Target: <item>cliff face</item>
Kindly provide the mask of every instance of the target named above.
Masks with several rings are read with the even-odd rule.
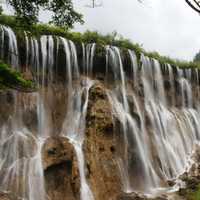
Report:
[[[102,82],[96,81],[89,91],[89,99],[86,120],[85,138],[83,148],[85,159],[85,171],[86,177],[94,196],[95,200],[111,199],[112,200],[142,200],[149,199],[141,194],[132,193],[128,194],[123,192],[123,184],[118,161],[124,153],[124,146],[123,137],[120,133],[120,123],[117,118],[113,118],[112,112],[112,107],[108,99],[106,86]],[[47,195],[46,199],[59,200],[80,200],[80,177],[77,160],[77,156],[73,146],[66,137],[63,137],[56,127],[64,121],[64,115],[58,114],[51,118],[54,126],[53,130],[58,132],[47,138],[42,146],[42,162]],[[180,199],[193,200],[193,192],[197,190],[200,182],[198,169],[199,163],[198,159],[199,155],[197,150],[195,157],[195,163],[189,172],[181,176],[181,179],[186,182],[187,187],[179,192],[170,195],[164,194],[160,196],[154,199],[164,200],[169,198]],[[36,132],[37,128],[36,105],[35,94],[26,94],[18,93],[18,102],[21,102],[20,108],[23,116],[23,122],[29,130]],[[13,110],[15,106],[13,93],[10,91],[1,93],[0,98],[2,104],[1,109],[1,124],[5,124],[13,114]],[[56,90],[58,101],[52,102],[51,98],[47,98],[48,105],[54,105],[52,110],[48,114],[52,116],[64,110],[63,105],[66,109],[66,99],[62,97],[63,93],[63,88],[59,85]],[[140,184],[140,161],[137,157],[137,152],[135,152],[132,159],[134,160],[132,167],[138,176],[136,181]],[[5,200],[15,200],[19,198],[16,193],[9,192],[8,194],[2,193],[0,199]],[[26,145],[33,150],[33,143],[30,139]],[[20,145],[17,149],[25,153],[25,147]],[[172,180],[169,184],[174,184]],[[57,95],[62,92],[62,95]],[[132,149],[134,152],[134,145]]]
[[[118,166],[116,161],[117,157],[118,146],[116,137],[117,133],[115,133],[113,120],[112,119],[112,112],[111,107],[106,94],[105,87],[102,83],[97,83],[91,88],[87,115],[86,132],[86,138],[84,146],[85,155],[86,155],[88,173],[88,177],[90,185],[96,199],[98,200],[110,198],[111,199],[117,199],[118,194],[122,191],[120,178],[118,170]]]
[[[194,200],[199,188],[199,149],[198,144],[200,140],[199,70],[195,68],[191,69],[183,69],[167,64],[161,64],[156,60],[142,55],[138,58],[134,51],[125,50],[112,46],[99,46],[95,44],[76,44],[62,37],[42,36],[38,39],[26,35],[19,41],[11,29],[3,26],[1,41],[2,49],[1,56],[16,67],[25,77],[34,80],[39,90],[31,93],[24,93],[17,91],[1,91],[0,97],[0,199],[13,200],[21,199],[32,200],[137,200],[155,199],[157,200],[178,199]],[[6,48],[15,53],[10,55],[6,52]]]

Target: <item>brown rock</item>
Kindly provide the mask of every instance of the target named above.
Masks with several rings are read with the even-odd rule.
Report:
[[[21,200],[21,198],[19,198],[10,193],[8,193],[0,192],[0,200]]]
[[[45,173],[46,190],[48,195],[49,200],[78,200],[79,198],[80,183],[76,157],[75,152],[73,146],[69,142],[67,138],[61,137],[54,138],[49,138],[45,143],[42,149],[42,156]]]
[[[6,194],[0,193],[0,200],[11,200],[11,198],[8,198],[10,197]]]
[[[86,133],[86,137],[84,147],[85,155],[87,166],[88,172],[87,177],[93,193],[96,200],[111,199],[116,200],[117,195],[121,192],[121,184],[118,167],[115,157],[116,157],[116,143],[114,135],[114,125],[112,119],[111,106],[108,101],[104,86],[98,83],[92,87],[90,91],[88,110],[87,116]]]
[[[73,162],[74,157],[75,159],[75,154],[73,146],[69,142],[67,138],[61,137],[54,137],[56,138],[50,137],[52,138],[48,138],[42,148],[42,157],[44,170],[54,165],[57,165],[64,162],[69,161]]]

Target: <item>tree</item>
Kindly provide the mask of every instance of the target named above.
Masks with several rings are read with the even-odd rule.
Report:
[[[81,23],[83,23],[83,16],[79,13],[74,10],[73,4],[71,0],[7,0],[7,3],[11,5],[14,9],[18,20],[22,23],[27,24],[25,25],[30,25],[38,22],[38,17],[40,9],[51,11],[53,14],[52,19],[50,22],[67,29],[72,28],[74,23],[76,22]]]
[[[194,62],[200,62],[200,51],[195,55],[194,60]]]

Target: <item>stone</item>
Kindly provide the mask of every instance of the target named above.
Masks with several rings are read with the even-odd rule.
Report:
[[[105,87],[101,83],[97,82],[90,90],[89,101],[86,124],[86,136],[84,145],[84,149],[85,157],[87,165],[87,176],[88,182],[91,187],[95,200],[110,199],[116,200],[117,195],[121,192],[122,187],[119,172],[118,165],[116,161],[116,155],[117,153],[116,148],[117,146],[114,135],[114,124],[112,118],[112,111],[106,93]]]
[[[74,150],[73,145],[69,143],[68,139],[64,137],[49,137],[45,142],[42,148],[42,154],[43,166],[44,170],[52,166],[57,165],[64,162],[71,162],[71,165],[75,157],[75,153]]]
[[[49,200],[79,200],[80,192],[80,181],[77,161],[75,152],[73,146],[66,137],[52,137],[48,138],[42,148],[42,156],[43,164],[45,179],[47,195]]]

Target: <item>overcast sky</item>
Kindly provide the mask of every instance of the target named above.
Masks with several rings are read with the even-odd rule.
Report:
[[[91,2],[88,0],[74,0],[76,6],[84,15],[85,23],[82,27],[78,25],[74,28],[78,31],[91,30],[97,30],[103,33],[109,33],[115,30],[119,33],[135,42],[142,44],[145,49],[149,51],[157,51],[164,55],[181,59],[185,59],[189,60],[192,59],[196,52],[200,50],[200,16],[189,7],[185,2],[185,0],[144,0],[144,4],[140,4],[137,0],[103,0],[103,7],[93,9],[83,6]]]
[[[140,4],[137,0],[99,0],[103,2],[103,6],[95,9],[89,8],[84,5],[91,3],[91,0],[74,0],[75,8],[84,15],[85,25],[75,25],[75,31],[84,31],[88,29],[98,31],[104,34],[115,31],[127,38],[142,45],[147,51],[157,51],[161,54],[175,58],[190,60],[194,57],[195,53],[200,50],[200,16],[189,7],[185,2],[185,0],[144,0],[144,4]],[[49,13],[43,13],[40,18],[45,21],[49,17]]]

